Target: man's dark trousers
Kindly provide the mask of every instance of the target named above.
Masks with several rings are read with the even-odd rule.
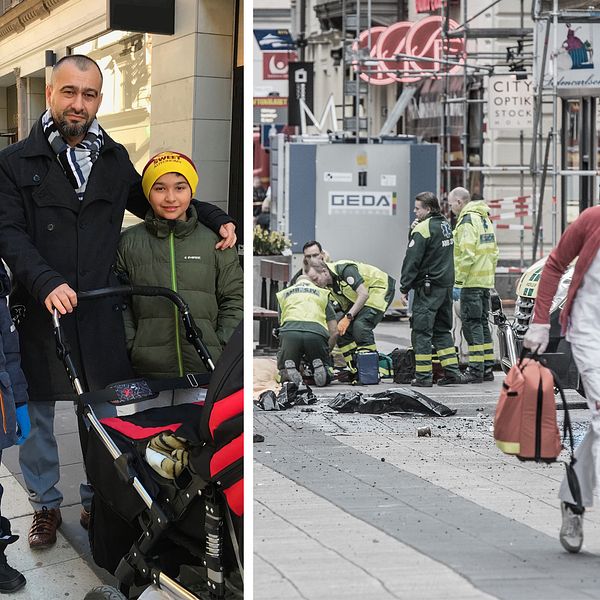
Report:
[[[423,287],[415,289],[411,321],[411,335],[416,364],[416,378],[420,381],[432,381],[432,345],[436,350],[440,363],[446,375],[450,377],[458,377],[460,372],[453,339],[450,332],[452,327],[452,288],[431,286],[431,293],[426,295]]]
[[[323,336],[313,332],[305,331],[281,331],[279,335],[280,346],[277,359],[279,370],[285,369],[285,360],[293,360],[296,368],[299,368],[301,359],[305,356],[308,363],[312,365],[312,361],[316,359],[321,359],[326,367],[331,366],[331,359],[328,344],[328,339]]]
[[[475,375],[483,376],[485,370],[493,368],[495,359],[492,339],[489,327],[488,316],[490,301],[490,293],[488,288],[462,288],[460,296],[460,308],[463,334],[468,345],[469,361],[469,368]]]

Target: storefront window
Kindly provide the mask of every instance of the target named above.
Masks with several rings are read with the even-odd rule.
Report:
[[[148,153],[150,132],[150,112],[151,108],[150,87],[151,61],[151,38],[148,34],[114,31],[71,48],[72,54],[84,54],[97,61],[103,71],[103,99],[98,114],[101,125],[114,139],[125,146],[135,167],[141,171],[149,157]]]
[[[580,170],[580,115],[581,103],[579,99],[572,100],[566,100],[564,129],[565,127],[565,133],[564,166],[565,170]],[[579,188],[580,178],[577,176],[565,176],[566,182],[565,190],[566,196],[567,223],[570,223],[577,218],[579,211],[579,200],[580,192]]]

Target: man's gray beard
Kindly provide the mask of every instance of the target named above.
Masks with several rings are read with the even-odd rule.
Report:
[[[85,122],[78,124],[70,124],[65,120],[56,120],[55,122],[58,130],[63,138],[75,138],[85,136],[91,125],[91,122]]]

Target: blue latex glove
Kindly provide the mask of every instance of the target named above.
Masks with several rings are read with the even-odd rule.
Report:
[[[461,288],[454,287],[453,289],[452,296],[454,301],[459,301],[460,299]]]
[[[23,404],[16,408],[17,430],[18,437],[17,441],[17,445],[21,445],[26,439],[30,432],[31,426],[27,405]]]

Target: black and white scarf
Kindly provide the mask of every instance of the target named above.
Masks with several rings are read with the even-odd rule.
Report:
[[[42,127],[50,145],[54,151],[69,181],[77,193],[79,200],[83,200],[84,194],[92,167],[98,156],[104,141],[103,134],[96,119],[92,122],[84,139],[74,147],[70,147],[62,137],[53,120],[50,109],[48,109],[42,117]]]

